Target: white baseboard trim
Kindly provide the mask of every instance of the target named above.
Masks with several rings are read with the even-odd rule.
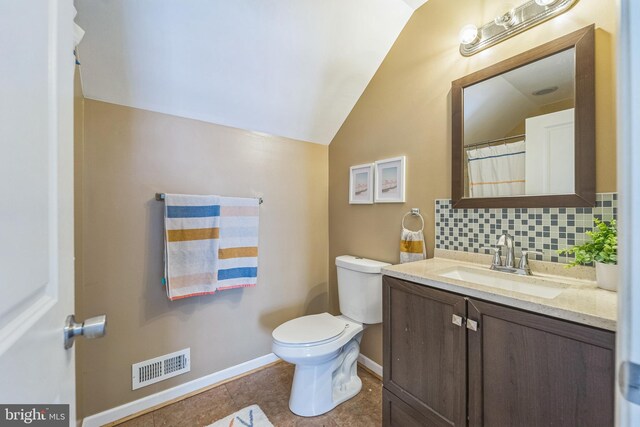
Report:
[[[383,367],[372,360],[362,354],[359,354],[358,358],[358,362],[376,374],[381,378],[383,377]]]
[[[218,383],[280,360],[275,354],[271,353],[231,367],[154,394],[103,412],[83,418],[82,427],[98,427],[121,419],[175,399],[198,390],[214,385]]]

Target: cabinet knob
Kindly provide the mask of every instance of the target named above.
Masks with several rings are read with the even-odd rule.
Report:
[[[458,315],[453,314],[452,317],[452,323],[457,326],[461,327],[463,323],[464,318]]]
[[[478,327],[478,322],[470,319],[469,319],[466,320],[466,325],[467,329],[474,330],[472,331],[477,331]]]

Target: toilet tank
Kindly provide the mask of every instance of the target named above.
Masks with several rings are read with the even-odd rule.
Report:
[[[353,256],[345,255],[336,258],[340,310],[342,314],[355,321],[367,324],[382,323],[382,278],[381,269],[392,264]]]

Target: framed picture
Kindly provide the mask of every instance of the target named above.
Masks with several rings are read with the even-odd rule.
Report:
[[[350,167],[350,177],[349,200],[349,204],[373,204],[374,184],[373,180],[374,172],[374,163],[359,165]]]
[[[375,162],[375,203],[405,203],[405,156],[381,160]]]

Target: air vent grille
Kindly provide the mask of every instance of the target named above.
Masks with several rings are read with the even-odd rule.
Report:
[[[190,371],[190,349],[188,348],[183,350],[137,363],[132,365],[132,389],[134,390]]]
[[[180,355],[168,358],[164,360],[163,367],[164,371],[164,375],[170,374],[176,371],[180,371],[184,369],[186,365],[186,357],[184,354],[180,354]]]
[[[138,377],[140,382],[147,382],[162,376],[162,362],[156,362],[144,365],[138,367]]]

